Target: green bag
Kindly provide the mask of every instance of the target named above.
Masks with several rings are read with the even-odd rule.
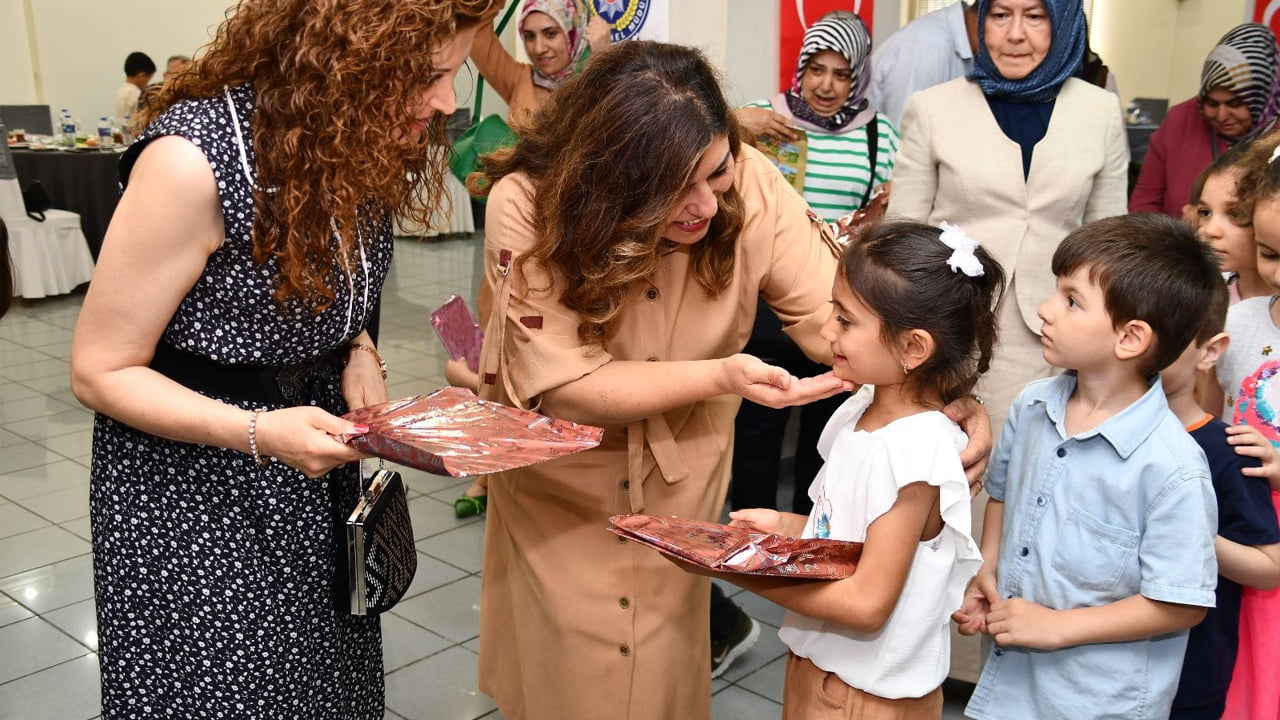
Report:
[[[475,94],[476,104],[472,118],[472,124],[452,145],[452,155],[450,163],[450,169],[453,175],[465,185],[468,176],[472,173],[480,170],[479,156],[515,144],[517,139],[506,123],[496,114],[490,115],[481,119],[481,106],[483,94],[484,79],[482,75],[478,80]],[[500,36],[520,2],[512,2],[494,31]]]
[[[480,170],[479,156],[515,144],[517,138],[502,118],[495,114],[491,114],[476,122],[461,135],[453,144],[450,168],[455,177],[465,184],[467,177],[473,172]]]

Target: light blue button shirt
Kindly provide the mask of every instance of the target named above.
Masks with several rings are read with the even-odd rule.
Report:
[[[1076,386],[1074,373],[1030,383],[1014,402],[994,454],[986,486],[992,498],[1006,503],[997,582],[1002,598],[1021,597],[1056,610],[1100,606],[1140,594],[1153,600],[1205,607],[1214,606],[1217,571],[1214,546],[1217,524],[1216,503],[1204,454],[1168,407],[1158,378],[1143,397],[1101,425],[1072,437],[1065,430],[1066,403]],[[1087,645],[1051,651],[995,646],[965,712],[979,720],[1079,718],[1129,720],[1167,718],[1179,678],[1188,634],[1184,631],[1137,641]]]

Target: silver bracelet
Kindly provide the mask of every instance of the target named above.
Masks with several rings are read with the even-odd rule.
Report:
[[[266,466],[271,460],[270,456],[265,457],[260,455],[258,450],[256,438],[256,425],[258,417],[261,413],[265,412],[266,408],[260,408],[252,410],[248,428],[248,436],[251,453],[256,464],[260,466]]]

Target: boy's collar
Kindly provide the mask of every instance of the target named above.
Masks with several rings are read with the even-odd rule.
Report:
[[[1079,441],[1099,434],[1110,443],[1122,459],[1127,459],[1150,435],[1169,412],[1162,385],[1157,373],[1148,382],[1148,389],[1144,395],[1101,424],[1075,436]],[[1075,371],[1066,371],[1053,381],[1046,393],[1030,398],[1028,406],[1043,404],[1047,415],[1065,440],[1068,436],[1065,430],[1065,418],[1067,402],[1076,389],[1077,379]]]

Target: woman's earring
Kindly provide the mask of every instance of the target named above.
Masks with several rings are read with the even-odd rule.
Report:
[[[907,362],[904,361],[902,365],[903,371],[904,371],[904,375],[909,375],[909,373],[911,369],[908,365]]]

